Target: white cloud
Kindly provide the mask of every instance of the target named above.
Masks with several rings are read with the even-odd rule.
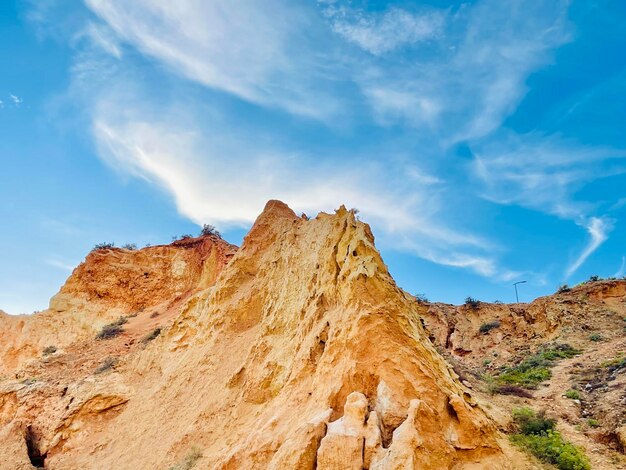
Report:
[[[313,42],[323,43],[322,39],[311,36],[310,21],[303,10],[291,2],[282,0],[269,0],[262,2],[255,0],[216,0],[209,2],[202,0],[181,0],[173,3],[165,0],[137,0],[133,2],[118,0],[85,0],[87,5],[122,39],[146,54],[166,64],[175,72],[209,87],[227,92],[254,103],[282,108],[296,114],[318,117],[335,112],[336,100],[326,96],[322,83],[330,84],[334,77],[330,77],[319,62],[323,57],[322,49],[313,50]]]
[[[428,48],[396,62],[391,61],[356,63],[359,74],[355,77],[381,123],[387,125],[395,122],[410,125],[437,134],[442,143],[450,145],[460,141],[482,138],[497,128],[526,94],[526,80],[530,74],[551,60],[551,51],[572,39],[567,19],[567,2],[518,1],[483,0],[471,6],[467,4],[449,16],[445,29]]]
[[[250,137],[258,144],[252,149],[235,137],[228,137],[220,122],[208,122],[203,131],[180,128],[170,120],[146,121],[128,114],[133,105],[127,97],[121,98],[125,105],[123,116],[113,110],[115,99],[108,95],[93,128],[100,155],[114,168],[158,185],[173,196],[180,213],[199,224],[208,223],[220,226],[247,226],[257,217],[268,199],[281,199],[298,211],[314,214],[321,210],[330,212],[342,204],[359,208],[364,218],[374,225],[383,243],[410,251],[433,262],[467,269],[485,276],[508,277],[508,271],[500,269],[493,255],[493,245],[477,236],[446,226],[439,216],[442,201],[434,187],[442,182],[413,164],[396,169],[387,162],[379,164],[372,160],[355,165],[352,159],[327,159],[323,156],[311,156],[267,146],[262,138]],[[391,188],[388,182],[394,172],[407,173],[410,179]],[[137,117],[152,114],[138,111]],[[178,115],[176,111],[164,115]]]
[[[598,249],[600,245],[606,241],[608,237],[608,233],[613,229],[613,221],[596,217],[591,217],[586,223],[585,228],[591,237],[587,245],[578,257],[566,270],[565,274],[567,279],[568,278],[581,267],[588,257]]]
[[[326,17],[330,20],[333,31],[347,40],[356,44],[366,51],[376,55],[381,55],[399,48],[435,38],[442,34],[445,21],[445,13],[437,10],[426,11],[421,13],[412,13],[394,6],[381,13],[369,13],[343,6],[338,6],[336,2],[329,3],[319,2],[326,5],[323,10]]]
[[[15,95],[11,94],[10,93],[10,97],[16,107],[18,107],[23,103],[23,99]]]
[[[543,136],[535,134],[519,135],[501,133],[483,143],[472,146],[474,152],[473,171],[482,184],[481,194],[484,198],[500,204],[514,204],[558,216],[562,218],[582,222],[594,208],[591,204],[575,200],[574,196],[577,191],[589,182],[605,177],[626,172],[626,151],[605,148],[587,147],[552,136]],[[613,162],[617,165],[602,165]]]

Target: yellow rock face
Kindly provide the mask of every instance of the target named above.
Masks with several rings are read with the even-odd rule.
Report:
[[[371,229],[343,207],[332,215],[322,213],[315,219],[300,218],[281,202],[270,201],[240,248],[216,279],[194,294],[157,340],[128,352],[114,372],[71,379],[75,382],[66,385],[60,372],[54,384],[28,385],[4,384],[0,392],[1,429],[34,420],[39,452],[45,455],[46,468],[134,469],[141,468],[166,468],[184,460],[197,447],[201,452],[196,468],[243,469],[381,469],[511,468],[497,430],[430,343],[418,317],[419,305],[396,286],[375,247]],[[135,307],[134,296],[117,299],[115,303]],[[45,406],[42,417],[35,421],[35,411]],[[30,394],[29,406],[20,397]],[[66,386],[62,395],[51,391]]]

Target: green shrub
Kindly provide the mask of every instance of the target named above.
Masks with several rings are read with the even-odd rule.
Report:
[[[216,228],[215,226],[208,224],[204,224],[201,230],[200,235],[201,236],[209,236],[211,235],[216,236],[221,238],[221,234],[220,233]]]
[[[43,355],[46,356],[52,354],[54,354],[57,350],[56,346],[51,345],[46,347],[42,350]]]
[[[598,420],[592,418],[588,418],[590,419],[587,419],[587,425],[594,428],[601,426]]]
[[[137,245],[133,243],[130,243],[123,245],[122,248],[128,250],[135,250],[137,249]]]
[[[566,344],[561,344],[541,351],[528,357],[516,366],[506,368],[496,379],[502,383],[533,388],[543,381],[548,380],[551,376],[550,368],[553,367],[555,360],[574,357],[581,352]]]
[[[141,341],[145,344],[155,339],[159,336],[161,332],[161,328],[157,327],[149,333],[144,336]]]
[[[511,436],[511,441],[515,444],[526,450],[542,461],[554,465],[560,470],[591,470],[591,465],[581,449],[569,442],[565,441],[559,432],[553,430],[549,430],[541,434],[529,434],[531,435],[517,434]]]
[[[513,416],[513,421],[519,430],[521,434],[528,435],[546,433],[547,431],[554,430],[557,422],[553,419],[545,417],[545,412],[534,413],[535,411],[527,407],[522,407],[513,410],[512,414]]]
[[[591,275],[588,280],[587,282],[592,283],[592,282],[596,282],[600,280],[600,277],[597,275]]]
[[[189,470],[193,468],[197,462],[202,456],[201,452],[198,448],[194,447],[185,457],[179,464],[170,467],[168,470]]]
[[[566,284],[560,285],[557,291],[559,294],[568,292],[571,290],[569,286]]]
[[[109,357],[107,357],[94,372],[96,374],[100,374],[112,369],[113,368],[118,364],[118,362],[117,358]]]
[[[493,329],[500,327],[500,323],[498,320],[494,321],[482,324],[479,329],[479,333],[486,334]]]
[[[415,296],[416,300],[420,303],[428,303],[429,301],[425,294],[415,294]]]
[[[479,308],[480,306],[480,301],[470,296],[468,296],[465,300],[465,306],[466,306],[474,310]]]
[[[598,342],[603,340],[603,337],[598,333],[593,333],[589,336],[589,340],[593,341],[594,342]]]
[[[566,391],[564,395],[567,398],[574,400],[578,400],[580,399],[580,395],[578,391],[573,389],[569,389],[571,390]]]

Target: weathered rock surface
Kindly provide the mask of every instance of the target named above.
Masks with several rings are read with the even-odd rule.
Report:
[[[196,468],[245,469],[259,468],[282,469],[407,469],[528,468],[510,457],[511,450],[494,425],[432,345],[419,319],[420,305],[396,286],[376,249],[370,228],[343,207],[331,215],[322,213],[312,220],[299,217],[281,202],[270,201],[241,246],[223,270],[195,271],[178,285],[174,274],[144,288],[138,278],[147,267],[122,269],[133,281],[124,282],[126,294],[118,293],[120,274],[105,275],[100,281],[99,269],[78,268],[53,304],[57,310],[41,328],[51,328],[56,318],[64,318],[61,307],[68,298],[127,311],[154,306],[191,291],[173,320],[156,340],[143,344],[130,335],[107,343],[91,339],[76,343],[49,359],[23,367],[9,366],[20,380],[5,380],[0,389],[0,449],[12,449],[0,458],[19,469],[28,446],[20,432],[29,428],[47,469],[166,468],[183,460],[194,447],[203,451]],[[121,360],[110,371],[94,375],[92,367],[113,351]],[[171,256],[167,262],[154,266],[154,273],[176,272]],[[134,256],[151,256],[145,249]],[[12,334],[2,325],[0,334]],[[36,349],[47,343],[37,340]],[[132,266],[142,265],[139,257]]]
[[[91,337],[104,325],[121,316],[134,314],[140,311],[165,309],[174,302],[183,301],[196,292],[213,284],[224,266],[234,254],[237,248],[216,237],[201,237],[177,241],[171,245],[150,247],[140,250],[109,249],[92,251],[74,271],[60,291],[50,300],[50,309],[31,315],[10,316],[0,310],[0,375],[18,367],[26,361],[41,356],[43,348],[49,346],[61,348],[79,339]]]

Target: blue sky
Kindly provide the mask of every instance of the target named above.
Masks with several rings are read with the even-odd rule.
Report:
[[[310,215],[343,205],[359,208],[361,218],[372,225],[379,249],[401,287],[434,300],[459,303],[469,294],[482,300],[514,301],[513,281],[527,280],[520,290],[522,301],[553,292],[562,283],[576,284],[592,275],[619,276],[625,275],[626,205],[626,4],[619,0],[430,2],[343,0],[210,0],[154,0],[8,1],[0,3],[0,161],[0,219],[0,308],[13,314],[41,309],[94,244],[103,241],[144,245],[170,242],[172,235],[197,232],[201,223],[214,223],[227,239],[237,244],[269,198],[277,198]]]

